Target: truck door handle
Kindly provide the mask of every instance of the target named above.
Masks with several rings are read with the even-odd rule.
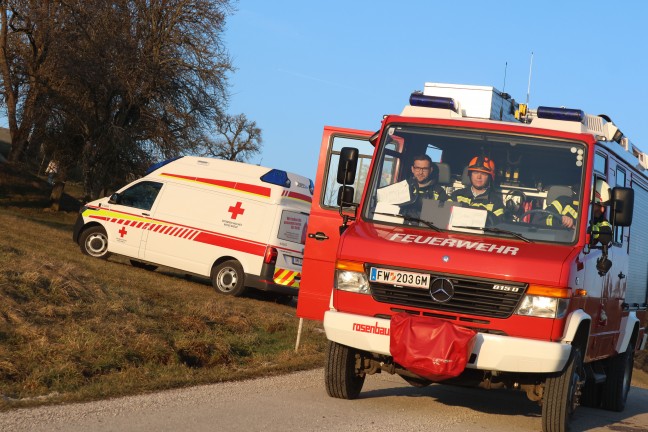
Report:
[[[142,215],[145,216],[150,216],[150,213],[143,212]]]
[[[621,279],[623,279],[627,276],[621,272],[620,272],[618,276],[620,280]]]
[[[321,232],[318,232],[314,234],[313,233],[309,233],[308,236],[309,238],[313,238],[316,240],[321,241],[329,239],[329,238],[325,233]]]

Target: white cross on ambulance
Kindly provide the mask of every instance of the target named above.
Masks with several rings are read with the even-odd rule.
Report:
[[[305,177],[279,170],[248,164],[217,159],[184,156],[154,165],[144,177],[131,183],[112,195],[86,204],[81,210],[74,228],[73,238],[80,246],[82,252],[93,257],[106,258],[112,253],[129,257],[134,266],[153,270],[162,265],[194,274],[210,277],[217,291],[234,296],[242,295],[248,287],[296,296],[299,285],[306,232],[312,198],[313,182]]]

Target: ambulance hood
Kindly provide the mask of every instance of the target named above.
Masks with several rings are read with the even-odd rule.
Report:
[[[374,264],[450,274],[460,274],[480,277],[561,286],[567,282],[561,280],[561,273],[565,261],[574,255],[574,248],[570,246],[541,243],[527,243],[519,240],[501,236],[470,235],[464,234],[418,230],[399,227],[377,226],[359,221],[348,228],[344,235],[340,258]],[[368,258],[367,251],[375,251]]]

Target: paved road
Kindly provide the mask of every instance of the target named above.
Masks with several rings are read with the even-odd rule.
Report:
[[[71,432],[138,431],[246,431],[354,431],[358,430],[385,431],[502,431],[541,431],[540,408],[520,392],[468,389],[438,385],[418,389],[405,384],[398,376],[376,375],[368,377],[360,399],[351,401],[328,398],[323,387],[323,369],[242,382],[218,384],[90,403],[17,410],[0,413],[0,431],[67,431]],[[632,387],[625,413],[580,408],[577,412],[574,431],[602,431],[645,432],[648,428],[648,389]]]

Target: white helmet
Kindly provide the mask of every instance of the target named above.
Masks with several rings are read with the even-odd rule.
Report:
[[[596,181],[594,198],[594,202],[598,204],[605,205],[611,199],[611,195],[610,188],[608,183],[601,179],[597,179]]]

